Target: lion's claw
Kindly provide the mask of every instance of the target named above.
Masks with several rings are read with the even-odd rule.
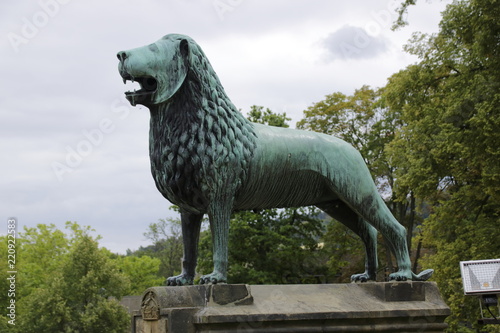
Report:
[[[180,275],[167,278],[166,283],[167,286],[173,286],[192,285],[193,283],[193,277],[185,274],[182,274]]]
[[[202,276],[200,279],[200,284],[211,284],[226,283],[227,281],[226,277],[220,273],[216,272],[213,272],[213,273],[206,275]]]
[[[374,274],[370,274],[366,272],[359,274],[353,274],[351,277],[351,282],[361,282],[374,281],[376,280],[376,276]]]
[[[389,276],[389,281],[402,281],[413,280],[413,276],[414,274],[408,269],[400,269],[400,270],[394,273],[391,273]]]
[[[408,278],[405,276],[400,275],[396,274],[390,274],[389,279],[389,281],[406,281]]]

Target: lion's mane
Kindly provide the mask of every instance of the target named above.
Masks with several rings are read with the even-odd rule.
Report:
[[[168,200],[188,210],[202,213],[206,211],[209,202],[235,196],[238,190],[247,177],[247,172],[256,144],[256,136],[252,125],[236,108],[226,94],[216,74],[202,50],[193,40],[188,39],[189,51],[187,55],[188,71],[185,81],[171,100],[151,110],[150,152],[152,173],[159,190]],[[186,36],[168,35],[163,38],[186,39]]]

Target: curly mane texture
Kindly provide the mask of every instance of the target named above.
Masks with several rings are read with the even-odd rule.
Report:
[[[187,51],[185,55],[187,64],[187,75],[180,88],[169,101],[151,108],[150,141],[150,152],[152,173],[159,190],[167,199],[185,209],[197,213],[205,213],[210,201],[236,195],[246,177],[246,173],[256,145],[256,136],[252,125],[236,108],[226,94],[214,70],[200,47],[191,39],[187,39]],[[186,36],[168,35],[164,39],[186,39]]]

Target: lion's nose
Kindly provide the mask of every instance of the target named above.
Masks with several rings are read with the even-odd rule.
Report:
[[[126,61],[125,60],[128,56],[126,52],[124,51],[120,51],[122,52],[118,52],[117,55],[118,59],[122,62]]]

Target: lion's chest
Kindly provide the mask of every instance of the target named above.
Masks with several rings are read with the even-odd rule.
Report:
[[[206,209],[207,203],[206,195],[203,194],[206,186],[202,181],[202,169],[194,151],[190,151],[186,145],[182,145],[177,139],[176,141],[166,138],[151,137],[150,142],[150,158],[152,175],[158,190],[168,200],[174,204],[192,211],[200,212]]]
[[[182,112],[188,110],[197,110],[193,107],[179,109],[173,104],[162,110],[151,111],[152,116],[150,126],[150,148],[151,170],[158,190],[170,201],[175,204],[193,211],[204,212],[210,203],[223,200],[232,201],[243,181],[254,146],[255,137],[251,125],[243,118],[238,120],[236,114],[225,120],[212,116],[210,109],[198,112],[196,117]]]

